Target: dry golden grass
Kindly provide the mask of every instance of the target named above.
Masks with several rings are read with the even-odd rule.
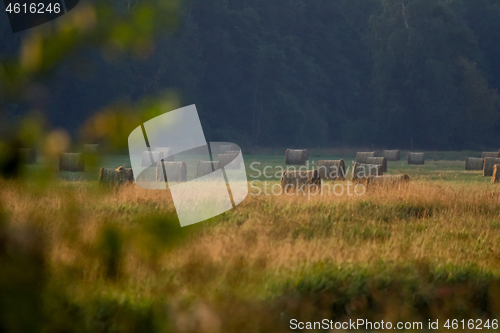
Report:
[[[500,273],[500,195],[495,187],[487,184],[468,185],[434,182],[414,182],[398,191],[388,187],[370,190],[363,196],[344,196],[326,195],[313,197],[301,196],[251,196],[235,209],[211,220],[185,229],[193,231],[189,238],[161,261],[161,268],[174,270],[199,256],[203,262],[224,265],[244,258],[247,264],[265,265],[267,273],[274,273],[318,261],[329,260],[339,265],[350,263],[373,263],[380,260],[391,263],[424,260],[433,264],[461,264],[472,263],[496,273]],[[62,232],[69,228],[83,244],[96,242],[101,226],[111,221],[125,228],[134,225],[134,220],[153,214],[176,214],[169,192],[144,190],[133,185],[110,191],[102,191],[91,188],[84,184],[58,186],[37,191],[29,191],[29,186],[16,183],[2,182],[1,201],[14,223],[37,220],[49,237],[51,260],[71,260],[78,248],[64,250]]]
[[[35,188],[17,181],[0,181],[0,202],[12,226],[34,224],[40,227],[45,238],[45,251],[49,275],[55,277],[53,283],[72,281],[68,292],[73,300],[83,301],[97,295],[118,299],[157,300],[167,294],[181,327],[193,309],[185,304],[196,304],[196,313],[203,317],[212,311],[202,304],[216,304],[223,300],[218,311],[231,308],[242,311],[235,303],[237,299],[252,303],[276,298],[294,281],[301,281],[328,267],[343,270],[364,270],[375,272],[413,265],[433,268],[446,267],[469,267],[500,277],[500,194],[494,184],[464,184],[436,181],[412,182],[406,187],[369,189],[365,195],[321,196],[249,196],[240,206],[211,220],[181,229],[176,219],[173,203],[167,191],[147,191],[130,184],[111,190],[97,188],[88,183],[57,183],[44,188]],[[254,310],[266,321],[270,315],[258,306]],[[225,327],[235,323],[221,319]],[[222,326],[216,319],[214,332]]]
[[[331,196],[315,197],[310,200],[305,197],[270,196],[251,197],[225,220],[213,227],[204,229],[203,235],[194,239],[182,248],[188,259],[190,251],[203,253],[207,260],[226,262],[232,258],[243,256],[251,260],[265,260],[273,270],[287,269],[317,261],[330,260],[339,265],[350,263],[403,262],[422,260],[435,264],[451,263],[458,265],[473,263],[498,273],[500,268],[500,227],[498,223],[500,208],[500,195],[489,186],[465,187],[454,185],[414,183],[404,190],[396,191],[389,188],[381,188],[361,196]]]

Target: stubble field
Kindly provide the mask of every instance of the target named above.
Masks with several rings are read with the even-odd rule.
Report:
[[[179,226],[169,191],[147,191],[132,184],[112,189],[99,187],[93,176],[64,174],[49,182],[42,182],[34,176],[25,180],[0,180],[0,262],[4,268],[0,273],[0,291],[6,295],[0,305],[5,323],[22,331],[37,326],[48,332],[70,331],[107,332],[278,332],[290,330],[290,320],[310,321],[355,319],[424,322],[439,319],[442,325],[447,319],[491,321],[500,317],[500,187],[478,172],[465,171],[461,153],[436,153],[435,157],[458,160],[428,160],[424,166],[408,166],[405,161],[389,162],[389,174],[407,173],[412,179],[407,187],[369,189],[362,195],[295,196],[255,194],[265,181],[272,185],[280,181],[256,172],[269,165],[269,174],[283,166],[282,155],[245,155],[250,188],[248,199],[234,209],[207,221],[183,228]],[[126,159],[118,157],[107,161],[111,166],[126,165]],[[346,155],[346,166],[351,166],[352,157]],[[319,154],[309,160],[326,158]]]

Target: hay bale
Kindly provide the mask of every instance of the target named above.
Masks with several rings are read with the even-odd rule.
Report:
[[[408,175],[400,174],[398,175],[390,175],[376,176],[372,176],[367,178],[366,181],[369,186],[384,186],[388,187],[393,186],[398,186],[404,184],[408,184],[410,179]]]
[[[484,158],[483,171],[483,176],[487,177],[491,177],[493,175],[493,171],[494,165],[499,164],[500,164],[500,158],[496,158],[488,157],[486,158]]]
[[[484,161],[483,158],[479,158],[467,157],[465,161],[465,170],[482,170]]]
[[[359,163],[355,162],[353,168],[352,179],[354,180],[363,178],[367,178],[373,176],[382,176],[383,174],[381,165],[367,164],[363,163]]]
[[[175,161],[175,158],[174,153],[172,149],[167,147],[158,147],[153,151],[157,152],[161,152],[163,154],[162,156],[162,160],[165,161]],[[157,160],[156,162],[158,162]]]
[[[36,162],[36,152],[34,148],[21,148],[19,151],[21,157],[21,161],[26,164],[35,164]]]
[[[489,157],[495,158],[499,158],[500,156],[500,151],[498,152],[482,152],[481,156],[483,159]]]
[[[385,157],[366,157],[364,163],[368,164],[381,165],[382,169],[381,171],[383,172],[387,172],[387,161]]]
[[[375,152],[357,152],[356,155],[356,162],[359,163],[365,163],[365,159],[368,157],[375,157]]]
[[[302,171],[290,171],[286,170],[282,172],[281,182],[280,180],[282,191],[287,194],[290,190],[294,190],[297,193],[305,192],[303,193],[316,193],[321,190],[321,179],[318,170]]]
[[[238,157],[239,153],[240,152],[236,153],[220,154],[219,154],[217,159],[219,163],[219,167],[221,168],[226,167]],[[238,169],[240,168],[240,162],[238,159],[238,163],[236,163],[229,168]]]
[[[399,161],[400,159],[400,151],[398,150],[384,150],[382,156],[386,158],[387,161]]]
[[[163,152],[161,151],[151,151],[147,150],[142,152],[142,159],[141,166],[146,167],[158,165],[156,164],[163,159]]]
[[[305,165],[306,160],[308,160],[308,154],[307,149],[287,149],[285,155],[285,164],[292,165]]]
[[[133,182],[134,178],[132,169],[128,168],[124,168],[120,166],[120,167],[116,169],[108,168],[101,168],[99,172],[99,184],[104,185],[119,185]]]
[[[85,161],[84,154],[80,153],[64,153],[60,155],[59,167],[59,171],[81,172],[85,171]]]
[[[329,180],[345,180],[346,176],[345,164],[343,160],[322,160],[318,161],[317,166],[317,171],[318,169],[320,179]]]
[[[421,165],[425,164],[424,159],[424,153],[422,152],[408,152],[407,155],[407,163],[410,164],[417,165]]]
[[[220,163],[217,161],[205,161],[199,160],[197,165],[196,178],[202,177],[211,173],[220,168]]]
[[[499,183],[500,181],[500,164],[495,164],[493,167],[492,183]]]
[[[156,182],[165,182],[165,174],[168,182],[183,182],[187,181],[187,166],[184,161],[180,162],[158,161],[156,169]]]

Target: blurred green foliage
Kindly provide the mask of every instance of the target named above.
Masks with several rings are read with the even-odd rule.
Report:
[[[39,88],[66,62],[89,50],[99,49],[103,56],[112,59],[123,54],[141,56],[154,48],[154,38],[161,32],[174,30],[178,24],[179,1],[174,0],[147,0],[136,2],[132,10],[124,10],[111,1],[92,1],[80,3],[74,10],[57,20],[23,33],[18,55],[11,51],[8,59],[2,59],[0,69],[0,179],[24,177],[9,184],[23,191],[26,196],[45,196],[52,191],[65,191],[53,175],[60,153],[82,149],[84,143],[95,142],[101,145],[102,152],[126,149],[128,133],[147,117],[173,109],[176,103],[174,95],[151,98],[134,106],[112,105],[100,111],[81,126],[80,134],[73,140],[66,130],[59,129],[53,130],[46,121],[47,117],[35,106],[30,114],[11,122],[6,112],[14,105],[30,107],[28,93]],[[43,229],[47,222],[42,216],[31,214],[27,221],[12,223],[8,214],[0,214],[0,332],[164,332],[167,326],[162,308],[149,303],[141,304],[131,301],[118,301],[113,298],[89,298],[82,303],[70,296],[83,272],[76,262],[66,267],[51,268],[49,248],[45,245],[49,236]],[[151,213],[138,221],[132,232],[113,220],[98,227],[96,231],[99,235],[94,243],[87,245],[76,231],[84,213],[76,204],[74,196],[70,192],[58,218],[65,218],[66,223],[61,228],[60,246],[67,244],[89,260],[96,262],[102,272],[103,282],[118,283],[122,278],[124,248],[136,245],[153,266],[160,254],[180,241],[185,233],[172,215]],[[27,174],[20,148],[35,148],[40,166],[36,169],[36,176]],[[87,154],[88,167],[94,172],[99,162],[98,156]],[[91,185],[87,188],[96,196],[119,189],[102,189]],[[8,42],[9,38],[2,34],[0,40]],[[2,183],[0,190],[7,190],[7,183]],[[0,201],[0,212],[4,205]]]
[[[133,7],[126,10],[117,1],[95,1],[83,2],[67,14],[58,19],[23,33],[17,54],[9,53],[7,58],[2,59],[0,66],[0,166],[0,175],[17,176],[21,162],[20,147],[33,148],[45,156],[50,163],[55,164],[62,152],[81,149],[83,143],[101,143],[101,151],[125,151],[127,147],[127,137],[132,130],[145,120],[178,107],[179,102],[176,94],[167,92],[156,97],[147,97],[135,105],[119,103],[110,105],[100,110],[92,110],[94,115],[78,126],[80,131],[71,135],[65,130],[52,130],[46,122],[51,113],[39,107],[38,101],[46,98],[48,93],[44,88],[47,82],[66,63],[79,58],[79,54],[98,49],[102,56],[110,61],[127,54],[140,57],[144,52],[149,53],[155,46],[155,39],[159,34],[171,32],[177,28],[180,6],[180,2],[176,0],[144,0],[136,2]],[[11,116],[7,109],[17,105],[20,109],[31,108],[30,114]],[[6,43],[12,42],[12,38],[3,34],[0,38]],[[8,28],[3,24],[2,29]]]
[[[27,187],[18,180],[8,182],[1,180],[3,189],[14,186],[28,196],[40,197],[54,191],[64,196],[63,208],[55,219],[64,221],[62,225],[39,214],[30,213],[31,221],[12,223],[12,214],[2,210],[0,216],[0,332],[164,332],[173,325],[168,319],[166,308],[167,295],[162,299],[152,299],[127,293],[125,298],[118,299],[112,295],[114,290],[126,290],[128,277],[124,273],[126,256],[136,252],[151,272],[157,272],[158,259],[184,240],[187,232],[179,227],[178,222],[172,215],[146,209],[141,213],[131,215],[132,221],[108,220],[102,224],[96,221],[84,221],[85,211],[78,207],[78,189],[65,188],[60,185],[45,187],[38,194],[36,187]],[[79,259],[64,264],[53,262],[52,251],[58,251],[67,246]],[[89,186],[87,194],[95,199],[121,189],[93,188]],[[96,236],[89,242],[84,235],[89,223],[97,223],[95,229]],[[83,282],[92,276],[93,283]],[[51,232],[54,228],[58,228],[56,233]],[[74,296],[84,292],[78,297]]]
[[[424,323],[424,329],[429,318],[437,319],[445,321],[452,318],[499,318],[500,312],[498,293],[500,286],[500,279],[472,265],[467,267],[455,267],[451,265],[439,267],[430,267],[426,262],[416,262],[403,265],[393,266],[381,263],[375,267],[337,267],[324,263],[312,265],[308,268],[306,276],[286,283],[284,293],[290,301],[284,313],[287,319],[297,318],[301,321],[321,321],[324,317],[341,321],[346,315],[354,320],[358,318],[374,322],[383,318],[396,322],[396,320],[419,321]],[[298,303],[293,301],[294,298],[302,301]]]

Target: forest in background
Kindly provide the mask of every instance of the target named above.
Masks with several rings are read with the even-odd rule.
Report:
[[[500,3],[496,0],[413,0],[290,0],[256,1],[189,0],[183,2],[176,31],[161,34],[135,54],[123,55],[104,48],[88,49],[61,63],[52,75],[38,77],[24,100],[7,106],[7,116],[15,118],[35,108],[44,112],[53,127],[63,127],[74,133],[93,114],[112,103],[131,103],[167,90],[177,93],[183,106],[196,103],[208,141],[233,141],[244,147],[271,147],[275,146],[316,147],[360,145],[395,148],[451,150],[497,148],[500,130]],[[25,33],[12,34],[5,15],[0,15],[0,55],[3,60],[17,53]],[[120,11],[133,11],[124,0],[111,0]]]

